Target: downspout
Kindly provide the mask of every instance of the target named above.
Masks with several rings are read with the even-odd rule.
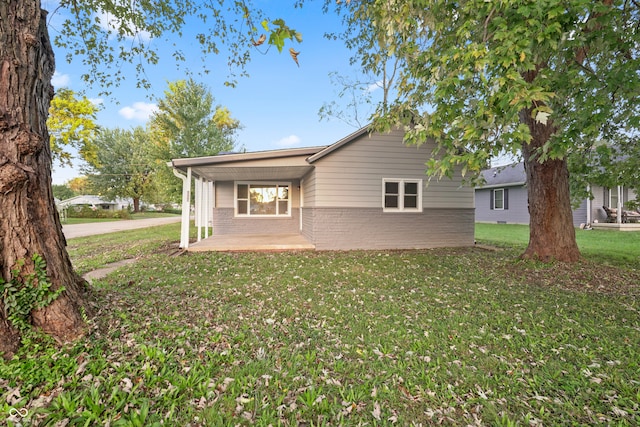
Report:
[[[189,243],[189,236],[190,232],[189,228],[190,222],[190,198],[191,176],[191,167],[187,167],[187,175],[181,175],[176,168],[172,167],[172,170],[175,176],[179,178],[183,181],[182,202],[181,227],[180,248],[184,249],[188,249]]]

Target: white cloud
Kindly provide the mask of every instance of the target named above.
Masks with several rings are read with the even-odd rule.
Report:
[[[152,103],[136,102],[130,106],[127,106],[119,110],[119,114],[123,117],[128,120],[133,120],[144,121],[148,120],[151,115],[157,110],[157,105]]]
[[[366,90],[367,93],[370,93],[378,90],[382,88],[383,87],[383,83],[382,80],[381,80],[369,85]]]
[[[69,84],[70,80],[70,76],[67,74],[61,74],[57,71],[55,71],[51,81],[52,85],[56,88],[67,87]]]
[[[89,100],[92,104],[96,106],[100,106],[100,105],[104,104],[104,99],[102,98],[89,98]]]
[[[291,135],[286,137],[279,140],[276,144],[281,147],[290,147],[298,144],[302,141],[301,140],[297,135]]]
[[[102,12],[95,15],[101,28],[105,31],[109,33],[111,38],[111,34],[117,33],[122,26],[122,20],[107,12]],[[147,31],[142,31],[131,23],[127,23],[130,28],[132,28],[135,34],[132,36],[127,36],[127,39],[136,39],[144,43],[148,42],[151,38],[151,34]]]

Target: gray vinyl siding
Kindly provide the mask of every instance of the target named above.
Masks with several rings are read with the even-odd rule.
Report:
[[[310,239],[318,250],[392,249],[411,249],[470,246],[474,245],[474,209],[429,209],[419,213],[384,213],[381,208],[316,208],[303,209],[312,216],[313,230],[313,239]]]
[[[292,234],[299,233],[299,227],[300,223],[299,214],[299,208],[292,209],[291,217],[279,217],[275,218],[263,217],[234,217],[234,208],[215,208],[213,214],[213,226],[214,234],[218,235],[239,234]]]
[[[575,227],[579,227],[582,224],[586,224],[587,222],[587,200],[585,199],[578,208],[573,210],[573,223]]]
[[[229,181],[221,181],[215,183],[215,208],[234,208],[234,183]]]
[[[511,187],[507,186],[490,189],[477,189],[475,193],[476,201],[476,209],[475,218],[476,222],[519,224],[530,224],[530,218],[528,208],[528,200],[527,189],[523,186]],[[491,209],[491,195],[493,189],[508,189],[508,209],[500,210]],[[585,199],[578,209],[573,210],[573,223],[577,228],[581,223],[586,223],[587,209],[587,203]],[[595,211],[599,209],[592,209]]]
[[[508,189],[508,209],[501,210],[491,209],[491,205],[492,189],[477,189],[475,192],[475,221],[480,222],[517,224],[529,224],[528,199],[526,187],[519,186],[517,187],[501,187],[497,189]]]
[[[302,203],[304,207],[311,207],[315,206],[316,184],[316,174],[314,169],[303,177],[301,185],[303,189],[303,203]]]
[[[419,147],[405,145],[402,141],[403,133],[396,131],[392,133],[365,135],[314,162],[316,186],[314,207],[382,208],[382,178],[421,179],[426,185],[425,165],[433,148],[433,143],[427,143]],[[423,208],[473,208],[473,189],[469,186],[461,186],[461,176],[452,179],[432,180],[423,190]]]

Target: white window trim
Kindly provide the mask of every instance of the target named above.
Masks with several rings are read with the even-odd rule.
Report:
[[[238,218],[290,218],[292,215],[291,211],[292,207],[292,183],[290,182],[253,181],[234,181],[234,216]],[[238,185],[249,185],[249,189],[251,185],[270,185],[284,187],[288,187],[287,214],[265,215],[255,215],[250,214],[250,200],[248,200],[247,210],[248,214],[238,214]]]
[[[496,188],[498,189],[493,189],[492,193],[493,201],[493,209],[496,210],[505,210],[504,207],[505,203],[504,196],[505,193],[504,188]],[[502,207],[498,208],[496,205],[496,194],[498,191],[502,192]]]
[[[418,213],[423,211],[422,199],[423,191],[423,179],[395,178],[383,178],[382,183],[382,204],[383,212],[395,212]],[[417,202],[417,208],[404,208],[404,183],[416,183],[418,187]],[[395,182],[399,184],[398,207],[396,208],[389,208],[385,206],[385,198],[386,194],[385,189],[387,182]]]

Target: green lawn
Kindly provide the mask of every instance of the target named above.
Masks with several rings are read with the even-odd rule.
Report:
[[[579,232],[585,260],[575,265],[518,261],[527,228],[478,226],[478,240],[505,248],[496,252],[477,248],[412,251],[298,252],[268,253],[206,253],[168,257],[163,251],[178,238],[179,226],[172,225],[149,230],[93,237],[94,242],[70,240],[73,262],[86,266],[132,256],[121,249],[123,245],[137,246],[133,253],[141,259],[94,284],[94,309],[87,338],[60,350],[37,338],[24,347],[21,361],[0,362],[1,415],[13,409],[27,410],[26,425],[162,425],[220,426],[233,425],[479,425],[512,426],[565,425],[640,425],[640,274],[634,266],[603,265],[594,240],[588,245]],[[609,240],[629,239],[623,232],[605,235]]]
[[[580,251],[585,258],[598,262],[615,265],[640,267],[640,232],[624,232],[608,230],[584,230],[576,229],[576,238]],[[517,248],[524,251],[528,243],[529,235],[529,227],[525,225],[503,224],[478,224],[476,226],[476,240],[481,243],[504,247]]]

